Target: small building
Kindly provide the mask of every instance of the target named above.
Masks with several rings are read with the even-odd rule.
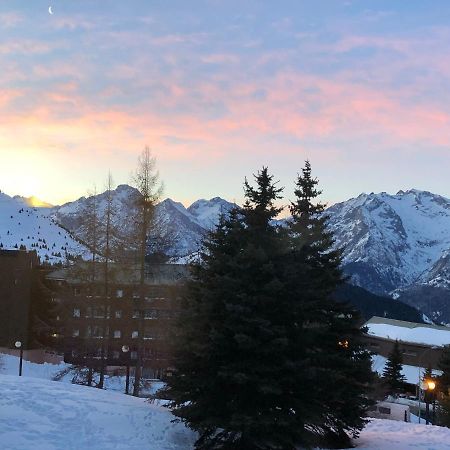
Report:
[[[410,422],[410,407],[407,405],[396,403],[383,401],[383,402],[380,401],[368,409],[367,414],[368,417],[401,421]]]
[[[397,340],[403,356],[403,363],[410,366],[437,369],[439,360],[441,356],[443,347],[450,344],[450,328],[431,324],[422,324],[374,316],[363,325],[367,330],[364,337],[368,349],[377,354],[387,358],[392,351]]]
[[[32,300],[33,271],[39,264],[39,259],[35,251],[28,252],[23,250],[0,250],[0,347],[13,348],[16,341],[21,341],[24,348],[27,348],[30,340],[30,308]]]
[[[143,376],[147,378],[163,378],[172,366],[170,350],[170,328],[179,311],[181,290],[188,276],[187,266],[174,264],[146,264],[144,289],[140,285],[140,273],[136,267],[126,268],[116,264],[110,264],[109,280],[106,285],[102,270],[98,270],[93,279],[83,276],[83,270],[71,269],[63,269],[50,273],[47,278],[53,288],[55,301],[59,304],[61,326],[60,330],[63,340],[64,361],[73,364],[98,367],[102,358],[107,366],[136,365],[139,346],[141,350],[143,365]],[[124,346],[130,348],[126,354],[121,350]],[[82,263],[86,267],[89,263]]]

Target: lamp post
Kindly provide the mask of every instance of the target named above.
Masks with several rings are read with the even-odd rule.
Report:
[[[20,341],[16,341],[15,343],[15,347],[19,349],[20,349],[20,354],[19,371],[19,376],[22,376],[22,372],[23,356],[23,351],[22,342]]]
[[[424,350],[421,354],[419,358],[418,365],[419,365],[418,370],[418,376],[419,374],[418,381],[417,390],[418,390],[417,394],[418,400],[418,419],[420,424],[421,422],[421,385],[421,373],[421,369],[423,357],[430,351],[433,350],[440,348],[440,347],[435,345],[433,346],[428,348]]]
[[[129,346],[125,345],[122,346],[122,351],[125,355],[126,359],[126,383],[125,394],[129,395],[129,388],[130,368],[130,357],[129,353],[130,349]]]
[[[432,380],[424,380],[423,389],[424,387],[425,392],[426,412],[426,425],[430,424],[429,423],[429,406],[430,394],[434,394],[434,390],[436,386],[436,383]],[[434,406],[433,408],[433,422],[435,413]]]

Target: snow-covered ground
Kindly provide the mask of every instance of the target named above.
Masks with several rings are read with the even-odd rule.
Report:
[[[450,450],[450,429],[445,427],[441,427],[429,425],[409,423],[380,419],[372,419],[361,434],[360,438],[355,443],[357,450],[406,450],[410,449],[433,450]]]
[[[49,364],[51,363],[38,364],[23,360],[23,365],[22,376],[27,377],[51,380],[62,371],[70,367],[69,364],[62,362],[59,364]],[[18,375],[19,367],[19,358],[15,356],[3,354],[0,353],[0,375]],[[112,391],[121,392],[125,392],[126,379],[125,375],[113,376],[105,375],[104,388]],[[142,396],[147,396],[154,393],[163,386],[162,382],[156,380],[147,383],[147,387],[141,389]],[[71,383],[75,373],[72,371],[63,376],[58,380],[64,383]],[[131,390],[134,377],[130,377],[130,382]]]
[[[196,435],[180,423],[171,423],[173,417],[167,409],[150,403],[145,400],[113,392],[100,390],[88,387],[32,378],[5,375],[0,378],[0,449],[5,450],[110,450],[114,449],[121,450],[184,450],[191,449]]]
[[[122,394],[124,386],[123,376],[107,378],[107,390],[103,390],[70,384],[70,376],[64,378],[61,382],[49,381],[53,376],[68,365],[36,364],[24,360],[23,377],[18,377],[18,357],[2,355],[0,370],[0,450],[87,450],[91,449],[150,450],[192,450],[196,435],[179,423],[171,423],[173,417],[167,409],[147,401]],[[401,450],[406,449],[450,450],[450,429],[388,420],[372,419],[355,442],[357,450]]]
[[[81,386],[29,377],[21,377],[3,374],[0,378],[0,449],[5,450],[115,450],[191,450],[196,439],[195,434],[180,423],[171,423],[173,417],[167,409],[147,401],[118,393]],[[378,419],[372,419],[355,443],[357,449],[366,450],[396,450],[411,449],[450,450],[450,429],[446,428]]]
[[[30,362],[24,359],[23,364],[22,373],[24,377],[40,378],[50,380],[60,371],[68,367],[68,364],[62,362],[59,364],[53,364],[47,363],[39,364]],[[18,375],[19,369],[19,357],[0,353],[0,375]]]

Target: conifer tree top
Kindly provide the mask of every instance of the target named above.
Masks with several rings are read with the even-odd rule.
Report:
[[[275,206],[275,201],[282,198],[281,193],[284,189],[276,187],[277,183],[273,181],[273,175],[269,175],[267,167],[263,167],[254,177],[256,182],[256,187],[251,186],[246,178],[244,184],[244,191],[246,199],[244,206],[244,213],[247,217],[249,226],[259,226],[264,228],[268,226],[269,222],[277,217],[283,209]]]

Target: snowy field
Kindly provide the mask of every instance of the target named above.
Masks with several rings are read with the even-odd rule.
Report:
[[[115,450],[192,450],[196,435],[181,424],[170,422],[174,418],[167,409],[121,393],[74,385],[67,378],[60,382],[49,381],[65,364],[61,365],[24,363],[23,377],[17,377],[18,361],[16,357],[2,355],[3,365],[0,369],[0,450]],[[401,450],[405,449],[450,450],[450,429],[446,428],[378,419],[372,419],[355,444],[358,450]],[[110,389],[123,390],[123,380],[111,381]]]
[[[0,377],[0,449],[5,450],[78,450],[85,449],[108,450],[116,449],[125,450],[184,450],[192,448],[196,436],[181,424],[171,423],[172,416],[165,408],[150,404],[145,400],[117,393],[87,387],[32,378],[5,375]]]

